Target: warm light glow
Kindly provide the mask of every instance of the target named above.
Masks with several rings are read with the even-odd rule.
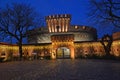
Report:
[[[50,33],[51,31],[50,20],[47,21],[47,22],[49,30]]]
[[[83,51],[89,54],[90,52],[90,47],[94,47],[92,48],[96,51],[95,54],[102,55],[104,54],[104,50],[103,47],[100,42],[92,42],[78,43],[74,43],[73,41],[69,41],[68,39],[68,42],[64,41],[65,42],[60,41],[62,42],[58,41],[53,42],[55,41],[53,41],[51,46],[51,44],[49,45],[43,45],[39,46],[31,45],[23,45],[22,49],[23,47],[23,52],[25,52],[25,51],[29,53],[29,55],[32,55],[32,53],[34,50],[35,49],[43,50],[44,49],[49,49],[50,52],[49,52],[51,56],[52,59],[56,59],[56,49],[60,47],[60,46],[64,46],[69,48],[71,52],[70,55],[72,60],[73,59],[75,58],[75,51],[73,51],[77,48],[81,48],[79,49],[83,48]],[[6,52],[4,53],[8,54],[10,49],[11,50],[13,51],[13,55],[16,56],[16,55],[19,56],[19,51],[18,51],[19,49],[17,45],[16,46],[10,45],[0,45],[0,53],[2,52]],[[112,49],[111,49],[114,55],[116,56],[120,56],[120,54],[119,50],[120,44],[119,46],[120,42],[119,40],[114,42],[113,41]]]
[[[119,43],[120,45],[120,42],[118,42]]]
[[[77,42],[83,39],[84,41],[84,38],[89,38],[91,39],[91,35],[93,34],[86,33],[84,33],[88,31],[86,30],[90,30],[90,32],[94,31],[90,28],[85,26],[78,27],[80,26],[73,26],[71,29],[70,20],[70,16],[66,14],[64,15],[54,15],[46,17],[46,21],[48,28],[49,32],[53,32],[53,34],[51,34],[46,38],[49,39],[50,39],[50,35],[51,36],[51,40],[48,44],[46,43],[41,44],[39,45],[40,44],[23,45],[22,48],[24,53],[29,53],[29,55],[30,57],[35,50],[41,50],[38,53],[45,55],[42,53],[45,52],[45,49],[48,50],[48,53],[52,59],[56,59],[57,52],[57,48],[58,49],[62,47],[65,47],[69,49],[70,51],[70,58],[73,59],[75,58],[76,54],[80,54],[80,51],[83,55],[86,54],[93,53],[94,50],[94,53],[98,55],[102,55],[105,54],[104,48],[102,44],[99,42],[98,41],[94,42],[90,41],[82,42]],[[0,44],[0,55],[3,51],[4,52],[8,55],[10,50],[12,50],[13,55],[19,55],[19,47],[16,45],[12,45]],[[111,49],[112,54],[114,54],[116,56],[120,56],[120,40],[117,40],[113,41]],[[73,28],[73,31],[77,31],[76,32],[80,30],[80,31],[83,30],[83,33],[78,34],[79,32],[78,33],[72,32],[66,34],[64,32],[66,32],[70,29],[72,31]],[[75,40],[76,36],[79,37],[81,38],[77,41]],[[54,32],[62,32],[64,33],[57,34],[59,33],[55,33],[55,35],[54,36]],[[108,42],[105,42],[105,46],[107,43]],[[43,36],[47,37],[44,35],[43,35]],[[58,26],[60,27],[57,27]],[[69,27],[70,25],[70,28]],[[89,36],[90,34],[90,37]]]
[[[66,23],[65,28],[66,33],[67,32],[68,26],[68,21],[69,20],[65,19],[65,25]]]
[[[56,31],[61,32],[67,32],[68,30],[69,25],[70,21],[70,16],[66,14],[64,15],[56,15],[48,16],[46,19],[47,25],[49,29],[49,32],[58,32]],[[59,26],[60,27],[58,31],[56,28],[56,26]],[[49,22],[47,21],[50,20]]]
[[[75,54],[73,46],[71,49],[71,59],[75,59]]]
[[[64,22],[64,18],[62,18],[62,30],[63,28],[62,32],[64,32],[64,27],[65,29]]]
[[[84,29],[87,27],[83,26],[83,30]]]
[[[77,27],[79,26],[75,26],[75,29],[79,28]]]

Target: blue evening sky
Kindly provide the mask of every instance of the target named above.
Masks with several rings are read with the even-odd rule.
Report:
[[[29,4],[33,7],[38,11],[40,15],[45,16],[51,15],[54,14],[70,14],[72,15],[71,24],[76,25],[82,25],[91,26],[96,28],[98,32],[98,37],[100,37],[104,35],[102,34],[111,33],[112,29],[108,27],[97,27],[97,25],[90,24],[88,19],[88,15],[87,15],[89,11],[89,0],[0,0],[0,6],[1,8],[5,6],[6,4],[18,2],[19,4],[19,2],[21,3],[25,3]]]

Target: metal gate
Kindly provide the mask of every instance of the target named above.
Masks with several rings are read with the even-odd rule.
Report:
[[[57,52],[57,59],[64,59],[67,58],[65,59],[70,58],[70,49],[66,47],[59,47],[56,52]]]

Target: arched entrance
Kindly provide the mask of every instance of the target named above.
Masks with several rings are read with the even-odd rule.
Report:
[[[64,58],[70,58],[70,49],[66,47],[59,47],[56,52],[58,53],[56,55],[57,59],[64,59],[62,58],[66,59]]]

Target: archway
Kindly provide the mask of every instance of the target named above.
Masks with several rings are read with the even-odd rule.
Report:
[[[58,53],[56,55],[57,59],[61,59],[70,58],[70,49],[66,47],[59,47],[56,52]]]

